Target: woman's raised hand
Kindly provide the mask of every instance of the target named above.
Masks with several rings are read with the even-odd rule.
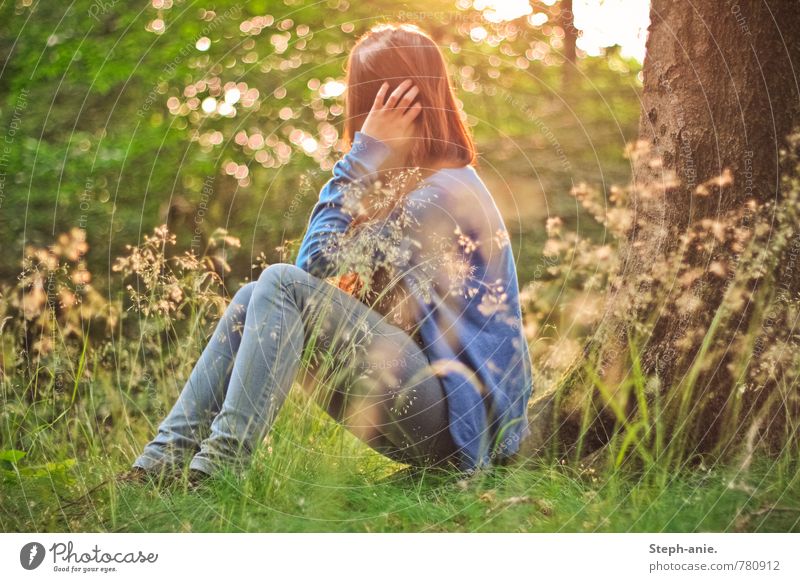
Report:
[[[410,148],[415,131],[413,123],[422,110],[421,104],[415,100],[419,93],[419,88],[413,84],[411,80],[407,78],[386,98],[389,87],[388,83],[384,82],[376,95],[373,105],[360,131],[385,143],[396,153],[404,157]]]

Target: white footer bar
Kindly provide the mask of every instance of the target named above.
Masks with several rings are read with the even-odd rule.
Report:
[[[398,581],[407,582],[439,580],[479,580],[486,581],[567,579],[631,581],[652,580],[746,580],[757,581],[800,580],[800,536],[793,534],[37,534],[0,534],[0,571],[4,580],[92,579],[122,581],[193,580],[314,580],[320,582]]]

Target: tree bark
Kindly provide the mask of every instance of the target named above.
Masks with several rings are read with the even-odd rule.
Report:
[[[652,266],[653,259],[675,250],[680,240],[675,234],[684,234],[701,219],[720,220],[743,209],[747,201],[769,202],[779,199],[779,151],[785,147],[785,140],[800,119],[800,11],[795,0],[700,1],[686,4],[665,0],[653,0],[645,63],[640,138],[652,144],[654,154],[662,159],[664,172],[674,172],[680,184],[663,198],[643,196],[634,201],[634,208],[644,214],[645,223],[664,225],[649,232],[634,229],[624,276],[637,274]],[[647,351],[650,361],[661,355],[663,380],[670,381],[675,353],[666,349],[682,333],[673,314],[663,313]],[[733,258],[720,256],[724,248],[688,249],[683,263],[706,270],[712,261]],[[704,308],[697,313],[702,320],[717,307],[724,285],[711,284],[702,297]],[[733,184],[709,192],[708,182],[729,172]],[[638,168],[637,179],[653,174],[646,169]],[[669,180],[669,176],[662,172],[656,179]]]
[[[774,199],[778,188],[778,152],[798,118],[800,71],[800,5],[794,0],[707,0],[689,3],[653,0],[644,71],[643,111],[640,121],[640,136],[651,142],[662,157],[666,168],[675,170],[694,206],[687,209],[679,196],[670,198],[670,217],[685,224],[697,214],[712,215],[739,205],[748,197],[755,196],[762,200]],[[722,173],[727,168],[733,173],[734,187],[723,196],[698,207],[690,195],[695,186]],[[748,165],[752,167],[752,179],[745,174]],[[751,180],[754,187],[752,191],[746,187]]]
[[[560,25],[564,31],[564,45],[563,50],[565,61],[562,70],[562,82],[565,89],[569,88],[574,82],[576,78],[577,54],[577,45],[578,31],[575,26],[574,21],[573,0],[563,0],[560,4]]]
[[[755,389],[747,383],[750,368],[765,350],[752,347],[752,337],[792,336],[789,321],[765,328],[764,313],[774,307],[779,286],[794,297],[800,289],[796,268],[786,276],[781,266],[800,238],[784,214],[777,218],[787,190],[781,186],[781,150],[787,149],[786,138],[800,122],[800,8],[796,0],[700,0],[693,2],[652,0],[644,79],[639,147],[633,151],[634,183],[630,191],[631,226],[622,253],[622,267],[608,303],[606,318],[588,350],[607,394],[591,396],[599,412],[583,451],[602,445],[621,425],[618,410],[634,414],[638,404],[633,396],[619,393],[638,361],[648,379],[649,398],[658,395],[684,425],[671,427],[696,451],[727,450],[734,433],[748,430],[743,420],[776,400],[767,381]],[[586,432],[579,407],[561,410],[561,437],[569,443]],[[741,256],[755,245],[770,251],[760,265],[745,264]],[[594,391],[597,381],[576,372],[572,394],[579,385]],[[720,309],[736,288],[741,295],[741,308]],[[745,348],[753,351],[747,375],[737,363]],[[763,232],[762,224],[772,211],[772,231]],[[622,398],[613,415],[608,401]],[[727,427],[733,418],[742,426]],[[637,345],[637,354],[631,354],[631,342]],[[789,338],[789,349],[799,349]]]

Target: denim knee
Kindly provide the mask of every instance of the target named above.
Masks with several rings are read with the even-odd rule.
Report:
[[[245,305],[249,304],[251,298],[257,286],[257,283],[253,281],[246,284],[237,290],[232,299],[231,303],[236,303]]]
[[[302,277],[307,276],[307,273],[295,265],[283,263],[277,263],[269,266],[262,272],[256,284],[254,297],[263,294],[272,295],[276,292],[282,290],[289,292],[293,292],[294,284]]]

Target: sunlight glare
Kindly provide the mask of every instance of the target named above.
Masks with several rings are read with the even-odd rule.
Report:
[[[520,17],[529,15],[532,11],[529,0],[474,0],[473,7],[475,10],[482,11],[485,19],[490,22],[496,23],[515,19]]]
[[[591,56],[598,56],[603,48],[620,44],[622,56],[636,59],[642,63],[644,58],[647,29],[649,22],[649,0],[574,0],[575,27],[582,31],[576,46]]]
[[[202,52],[206,51],[210,48],[211,42],[209,38],[204,36],[198,39],[196,43],[196,49]]]
[[[213,97],[206,97],[202,102],[201,106],[202,110],[206,113],[211,113],[215,111],[217,107],[217,100]]]
[[[642,63],[644,57],[650,6],[649,0],[574,0],[573,7],[575,27],[582,31],[576,45],[590,56],[599,56],[604,48],[620,44],[622,56],[633,58]],[[472,5],[475,10],[481,11],[485,21],[495,23],[513,20],[527,15],[532,26],[539,26],[548,22],[545,14],[533,14],[530,0],[473,0]],[[471,35],[473,40],[478,41],[484,38],[483,27],[474,27]],[[551,6],[555,4],[557,0],[539,0],[540,4]]]
[[[320,86],[319,91],[320,95],[323,99],[334,98],[343,94],[346,88],[345,83],[336,80],[332,80],[326,82]]]
[[[312,136],[308,136],[303,138],[300,144],[303,150],[308,154],[312,154],[317,151],[318,147],[318,143]]]
[[[228,105],[233,105],[239,102],[241,96],[241,92],[236,86],[225,91],[224,100]]]

